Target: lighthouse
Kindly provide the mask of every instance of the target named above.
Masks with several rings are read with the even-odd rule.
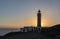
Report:
[[[40,30],[41,28],[41,12],[42,11],[38,10],[37,17],[37,26]]]

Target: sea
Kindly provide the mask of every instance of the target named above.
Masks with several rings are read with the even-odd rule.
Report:
[[[21,30],[18,28],[0,28],[0,36],[3,36],[7,34],[7,33],[14,32],[19,32]]]

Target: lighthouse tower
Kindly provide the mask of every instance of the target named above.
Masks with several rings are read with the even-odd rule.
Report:
[[[40,30],[41,28],[41,12],[42,11],[38,10],[37,17],[37,26]]]

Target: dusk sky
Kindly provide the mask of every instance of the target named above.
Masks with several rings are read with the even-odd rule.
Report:
[[[37,12],[40,8],[41,11],[42,17],[42,26],[44,27],[48,27],[52,26],[56,24],[60,24],[60,0],[0,0],[0,28],[20,28],[26,26],[36,26],[37,24]]]

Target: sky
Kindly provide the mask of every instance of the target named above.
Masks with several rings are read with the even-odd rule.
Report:
[[[60,24],[60,0],[0,0],[0,28],[20,28],[26,26],[36,26],[37,24],[37,12],[40,8],[41,12],[41,21],[42,27],[48,27],[58,24]]]

